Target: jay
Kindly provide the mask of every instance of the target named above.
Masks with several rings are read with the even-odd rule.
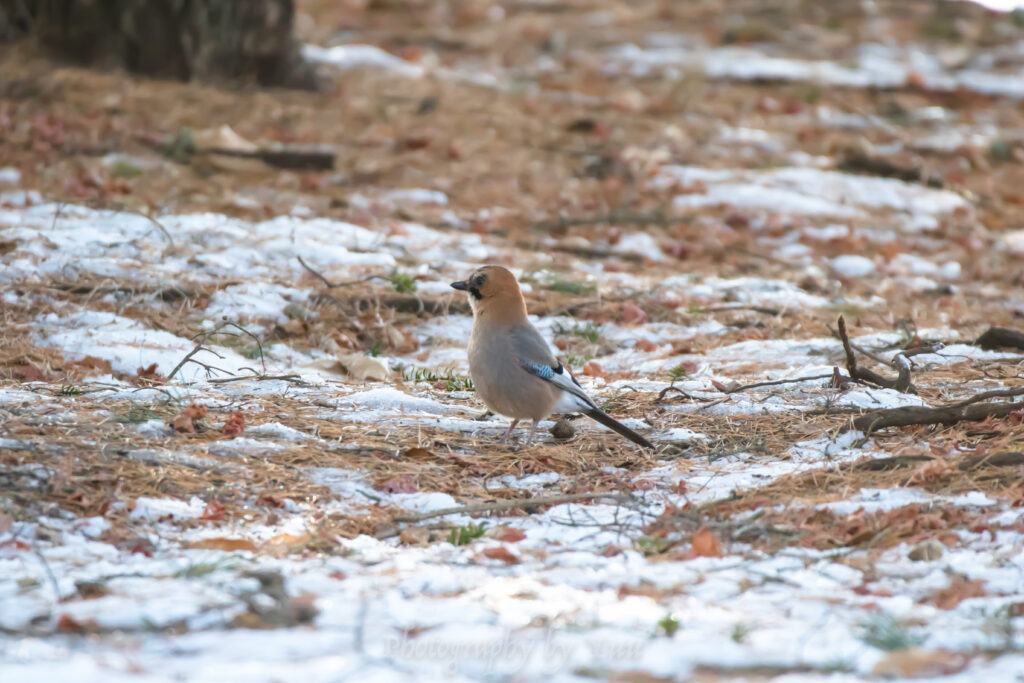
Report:
[[[470,373],[478,394],[493,412],[509,417],[512,421],[502,440],[507,441],[518,422],[529,417],[533,422],[526,444],[532,443],[539,421],[554,413],[582,413],[621,435],[646,448],[654,448],[649,441],[600,410],[567,369],[555,359],[543,338],[528,320],[525,301],[515,276],[505,267],[490,265],[476,270],[465,280],[452,283],[450,287],[468,293],[474,319],[468,350]]]

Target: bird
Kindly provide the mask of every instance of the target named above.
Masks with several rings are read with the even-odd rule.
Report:
[[[512,272],[499,265],[488,265],[477,269],[465,280],[451,283],[452,289],[467,292],[474,319],[468,345],[468,358],[471,378],[478,394],[492,412],[509,417],[512,421],[500,442],[507,442],[517,424],[524,419],[533,420],[527,443],[532,443],[539,422],[553,413],[582,413],[644,448],[654,449],[651,442],[602,411],[586,393],[567,368],[554,358],[545,340],[528,320],[526,304],[518,282]]]

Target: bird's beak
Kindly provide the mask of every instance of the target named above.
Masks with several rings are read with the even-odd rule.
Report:
[[[457,290],[463,291],[467,291],[469,289],[469,285],[464,281],[460,281],[449,284],[451,287]]]

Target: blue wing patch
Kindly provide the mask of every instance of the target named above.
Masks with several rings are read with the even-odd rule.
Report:
[[[556,369],[550,366],[529,361],[521,361],[521,366],[529,372],[545,380],[550,380],[556,374],[561,374],[563,369],[560,363]]]

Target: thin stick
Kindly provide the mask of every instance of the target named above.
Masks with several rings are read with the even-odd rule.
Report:
[[[301,379],[299,375],[292,374],[282,375],[274,375],[256,374],[254,375],[237,376],[226,378],[215,378],[207,380],[212,384],[223,384],[249,380],[261,381],[276,380],[283,380],[306,386],[308,383]]]
[[[909,363],[900,366],[900,376],[894,381],[865,368],[858,367],[854,351],[854,346],[848,337],[844,316],[839,316],[838,323],[838,333],[846,355],[848,373],[851,379],[865,383],[873,384],[882,388],[895,389],[903,393],[918,393],[916,388],[910,381],[910,374]],[[866,354],[884,364],[886,363],[872,354]]]
[[[332,282],[319,272],[311,267],[303,260],[301,256],[297,256],[298,261],[302,265],[304,269],[324,283],[329,288],[335,288],[365,283],[378,279],[388,279],[382,276],[371,276],[364,278],[336,283]]]
[[[944,406],[947,408],[957,408],[972,404],[980,401],[992,398],[1013,397],[1024,395],[1024,387],[1017,387],[1019,388],[993,390],[980,393],[970,398]]]
[[[768,386],[772,386],[824,379],[832,379],[835,375],[832,373],[796,378],[761,382],[749,384],[734,388],[729,389],[723,392],[727,394],[737,393],[746,390]]]
[[[420,514],[399,516],[394,519],[395,522],[406,522],[415,523],[435,518],[456,514],[470,514],[526,507],[535,507],[545,505],[555,505],[568,502],[600,498],[616,498],[622,501],[631,499],[629,495],[621,492],[589,492],[584,493],[511,499],[489,503],[480,503],[442,509]]]
[[[301,256],[297,256],[299,263],[311,274],[323,282],[328,288],[332,288],[338,286],[329,280],[319,272],[314,269],[305,262]]]
[[[138,212],[143,216],[153,223],[164,235],[169,243],[169,246],[173,248],[175,243],[169,231],[155,218],[151,214]]]
[[[170,381],[177,372],[196,354],[201,350],[205,350],[203,344],[197,344],[175,367],[168,376],[166,380]]]

